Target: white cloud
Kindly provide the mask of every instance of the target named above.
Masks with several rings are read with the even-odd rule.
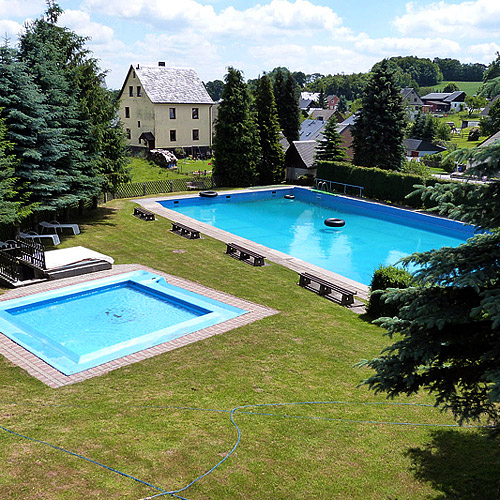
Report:
[[[453,4],[442,1],[423,6],[417,6],[416,2],[411,2],[406,5],[406,13],[393,21],[393,26],[401,33],[405,35],[413,34],[417,35],[450,36],[457,38],[465,38],[474,37],[483,38],[500,35],[500,2],[496,0],[474,0]]]
[[[366,37],[354,43],[356,50],[365,53],[376,55],[381,59],[385,57],[397,56],[414,55],[420,57],[426,57],[433,58],[438,54],[447,54],[452,55],[459,54],[461,49],[459,43],[455,41],[441,38],[398,38],[390,37],[375,39]]]
[[[8,20],[0,20],[0,32],[2,35],[2,40],[6,36],[11,39],[10,45],[14,45],[14,44],[17,39],[17,37],[22,30],[22,25],[16,22]]]
[[[9,18],[16,17],[21,17],[36,16],[46,8],[46,4],[44,0],[0,0],[0,18],[5,17]]]
[[[81,36],[91,38],[93,43],[97,44],[113,42],[114,32],[112,28],[108,26],[91,21],[89,13],[77,10],[68,10],[63,13],[58,22],[59,25],[67,27]]]
[[[241,37],[256,37],[284,35],[305,36],[324,30],[332,35],[346,36],[351,32],[342,26],[342,19],[329,7],[315,5],[307,0],[274,0],[264,5],[258,4],[243,11],[231,6],[224,9],[218,14],[211,5],[203,5],[193,0],[113,0],[87,0],[86,5],[104,14],[138,20],[171,32],[175,32],[192,29],[202,30],[213,35],[226,36],[237,35]]]
[[[477,44],[469,46],[467,50],[467,60],[470,62],[480,62],[484,64],[489,64],[496,59],[496,53],[500,51],[500,44],[492,42],[491,43]]]

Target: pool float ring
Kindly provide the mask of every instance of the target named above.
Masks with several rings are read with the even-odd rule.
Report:
[[[219,194],[215,191],[200,191],[199,194],[199,196],[206,197],[215,197]]]
[[[329,227],[342,227],[345,225],[345,221],[343,219],[335,218],[327,218],[326,220],[325,218],[324,224]]]
[[[295,199],[295,196],[291,194],[288,194],[283,197],[286,199]]]

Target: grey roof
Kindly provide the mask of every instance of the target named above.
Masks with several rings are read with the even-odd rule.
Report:
[[[458,100],[463,100],[462,97],[465,98],[466,93],[462,91],[456,91],[452,93],[438,93],[436,92],[427,94],[420,99],[424,100],[428,100],[446,102],[452,102]]]
[[[482,143],[478,146],[480,147],[484,147],[489,146],[499,141],[500,141],[500,131],[498,131],[487,139]]]
[[[299,135],[300,141],[315,140],[320,133],[322,128],[326,125],[326,121],[318,120],[307,119],[302,122],[300,131]]]
[[[214,103],[194,69],[177,68],[162,66],[143,66],[139,65],[131,69],[135,72],[141,83],[144,91],[153,103],[199,104],[214,104]]]
[[[317,120],[319,117],[320,121],[321,119],[326,122],[326,121],[330,119],[331,117],[335,112],[334,110],[326,109],[316,109],[311,112],[311,119]]]
[[[302,160],[307,167],[307,168],[311,168],[314,163],[314,159],[315,151],[318,143],[314,140],[308,140],[306,141],[293,141],[293,144]]]
[[[407,150],[420,151],[432,151],[439,152],[446,151],[446,148],[438,145],[436,145],[424,140],[416,139],[408,138],[410,139],[405,139],[404,143]]]
[[[491,105],[495,103],[500,97],[500,94],[499,94],[489,101],[488,103],[482,111],[481,114],[481,116],[488,116]]]

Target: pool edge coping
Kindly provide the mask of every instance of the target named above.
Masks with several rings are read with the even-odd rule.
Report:
[[[298,273],[309,272],[347,288],[356,290],[356,296],[366,301],[369,299],[370,290],[369,286],[302,260],[287,254],[207,224],[160,205],[158,201],[167,200],[173,197],[181,199],[197,197],[191,193],[182,195],[173,192],[171,195],[143,198],[135,198],[131,200],[157,215],[179,223],[187,225],[210,237],[226,243],[231,241],[263,255],[270,261],[283,266]],[[267,188],[230,190],[219,191],[219,194],[254,193],[260,191],[279,190],[283,191],[293,189],[293,186]],[[301,189],[311,189],[301,185]]]
[[[245,310],[246,313],[218,324],[195,331],[178,338],[110,361],[89,369],[70,375],[64,374],[6,336],[0,332],[0,354],[16,366],[22,368],[30,375],[52,388],[56,388],[86,380],[152,357],[231,330],[278,313],[279,311],[205,286],[195,282],[191,281],[138,264],[127,264],[123,265],[115,265],[112,269],[95,273],[41,283],[8,291],[0,296],[0,301],[8,300],[68,286],[75,285],[137,270],[145,270],[163,277],[170,283],[196,293]]]

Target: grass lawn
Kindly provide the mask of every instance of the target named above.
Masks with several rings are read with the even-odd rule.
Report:
[[[131,182],[141,182],[152,181],[181,178],[185,178],[184,174],[196,171],[211,171],[212,169],[211,160],[189,160],[187,159],[178,161],[178,170],[170,170],[159,166],[143,158],[133,157],[129,163],[131,178]]]
[[[0,425],[24,435],[59,446],[167,490],[181,488],[216,464],[234,446],[237,436],[227,411],[240,405],[285,402],[346,401],[350,403],[255,408],[257,414],[237,413],[235,418],[242,431],[241,443],[233,455],[220,467],[179,495],[190,500],[308,499],[393,500],[495,499],[500,478],[500,462],[496,446],[477,430],[428,426],[376,424],[372,422],[407,422],[425,424],[453,424],[450,416],[430,407],[365,403],[386,401],[383,395],[375,395],[357,384],[370,373],[353,365],[361,359],[375,356],[388,342],[381,329],[349,311],[296,285],[297,273],[272,263],[259,269],[224,256],[224,243],[211,239],[188,240],[169,232],[169,221],[144,222],[132,216],[133,202],[117,199],[80,220],[82,234],[65,238],[60,247],[82,245],[113,256],[116,264],[140,263],[279,310],[277,315],[77,384],[56,389],[49,388],[0,356]],[[150,487],[60,451],[0,430],[0,497],[7,499],[139,499],[159,493]],[[433,400],[422,394],[396,402],[428,403]]]

